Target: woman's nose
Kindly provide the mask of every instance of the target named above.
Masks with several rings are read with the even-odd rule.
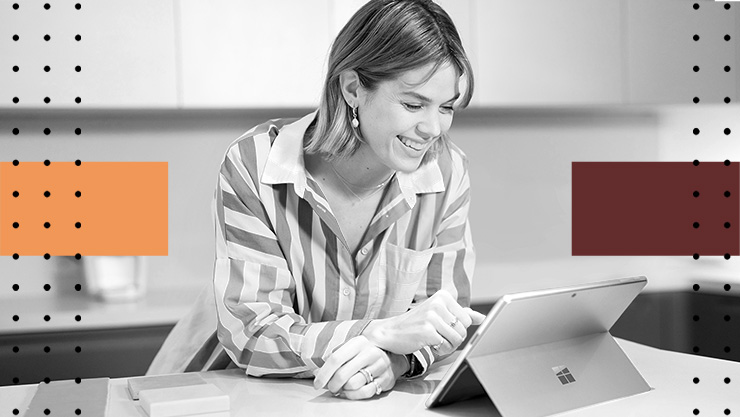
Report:
[[[438,112],[428,112],[425,116],[423,120],[418,124],[417,128],[420,135],[422,139],[430,139],[441,135],[441,125],[440,118],[439,114],[434,114]]]

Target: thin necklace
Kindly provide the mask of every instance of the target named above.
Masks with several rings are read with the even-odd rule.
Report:
[[[366,188],[357,186],[352,184],[341,175],[335,168],[331,162],[329,164],[332,170],[337,177],[342,183],[348,191],[357,198],[360,202],[365,200],[378,193],[389,181],[395,173],[394,172],[389,175],[389,177],[378,185],[371,187]],[[352,187],[358,188],[364,190],[373,190],[372,192],[363,197],[361,197],[353,191]]]

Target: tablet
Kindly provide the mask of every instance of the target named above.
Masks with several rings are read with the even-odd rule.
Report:
[[[649,391],[650,387],[608,331],[647,283],[645,276],[640,276],[560,288],[506,295],[499,299],[425,403],[427,407],[435,407],[483,394],[488,395],[503,417],[532,417],[549,415]]]

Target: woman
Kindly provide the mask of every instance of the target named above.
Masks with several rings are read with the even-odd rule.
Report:
[[[458,83],[463,76],[467,85],[459,104],[464,107],[469,103],[474,88],[471,67],[451,19],[440,7],[428,0],[374,0],[362,7],[339,33],[333,45],[319,110],[296,121],[274,120],[253,128],[231,145],[222,164],[215,202],[217,252],[213,292],[199,300],[201,310],[180,321],[153,363],[149,373],[210,369],[237,365],[253,376],[315,377],[314,386],[351,399],[369,398],[393,387],[397,379],[419,377],[436,360],[453,352],[464,341],[467,327],[483,318],[468,308],[474,255],[468,222],[469,186],[466,157],[446,137],[460,93]],[[209,311],[216,310],[218,318],[209,319]]]

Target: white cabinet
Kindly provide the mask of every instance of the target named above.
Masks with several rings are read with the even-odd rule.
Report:
[[[728,96],[735,102],[738,85],[739,64],[737,54],[737,46],[740,41],[740,4],[732,3],[729,10],[725,9],[724,2],[694,2],[669,0],[628,0],[628,46],[627,56],[629,72],[629,103],[650,104],[670,103],[691,104],[696,96],[702,103],[721,103]],[[725,41],[725,35],[729,35],[731,40]],[[730,66],[730,71],[726,72],[724,66]],[[694,35],[699,35],[698,41],[694,41]],[[699,8],[695,9],[693,4],[698,4]],[[695,65],[700,71],[694,71]]]
[[[320,96],[326,58],[330,45],[329,0],[313,0],[309,1],[281,0],[264,1],[260,0],[178,0],[178,11],[182,77],[182,106],[186,108],[219,107],[316,107]]]
[[[176,107],[176,84],[173,1],[115,0],[80,2],[65,0],[49,2],[50,8],[45,10],[43,2],[17,2],[19,9],[13,9],[10,3],[4,3],[0,18],[0,108],[135,107]],[[74,101],[78,97],[82,100],[79,104]],[[82,36],[79,41],[74,38],[78,35]],[[19,102],[13,103],[14,96]]]
[[[617,104],[623,103],[622,36],[622,2],[609,0],[534,0],[522,1],[500,0],[473,0],[474,32],[478,63],[477,91],[480,105],[532,105],[536,106],[561,105]]]

